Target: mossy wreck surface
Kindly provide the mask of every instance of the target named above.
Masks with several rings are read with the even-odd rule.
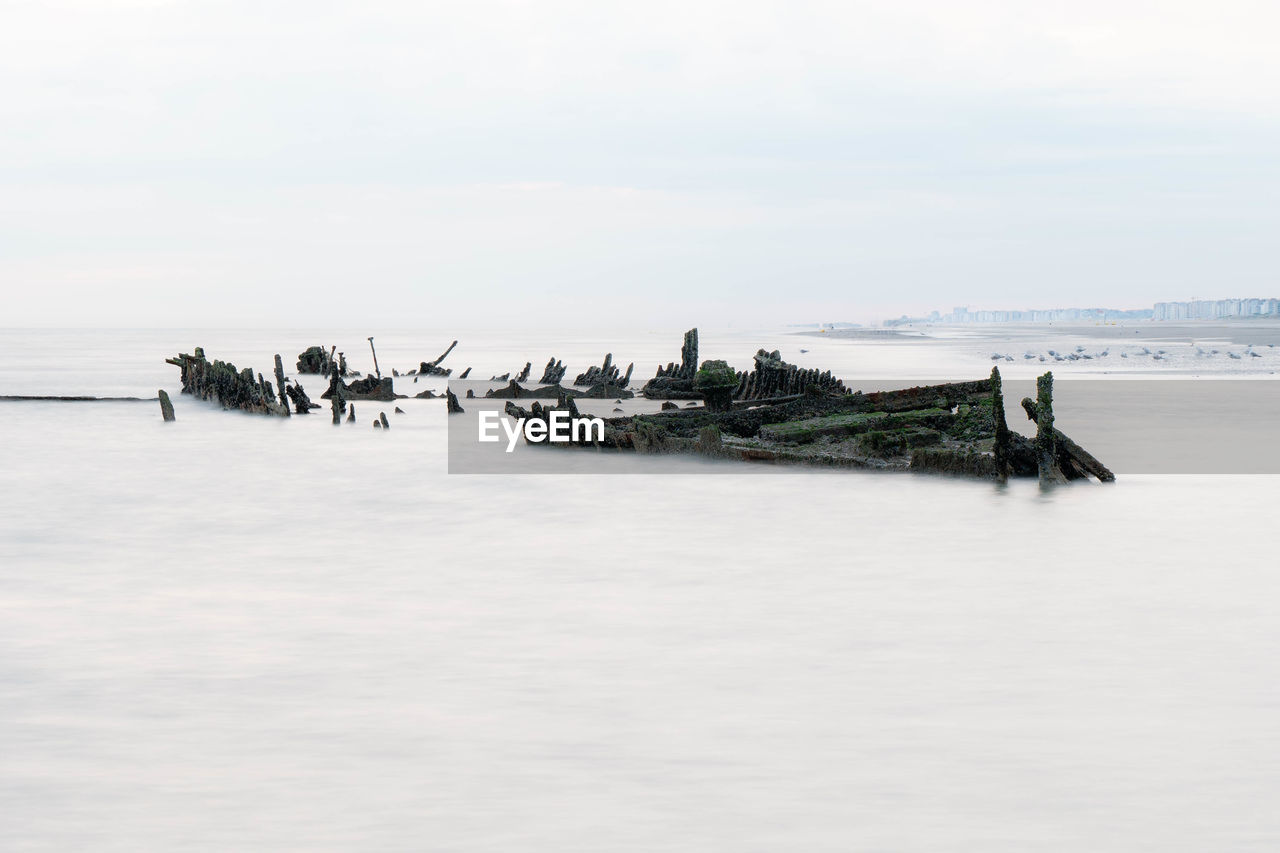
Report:
[[[685,333],[679,364],[672,362],[665,367],[659,366],[655,376],[642,387],[641,393],[649,399],[707,399],[705,388],[712,387],[718,389],[712,396],[718,400],[728,398],[737,401],[757,401],[776,400],[813,391],[836,394],[848,393],[846,387],[828,371],[801,368],[783,360],[779,351],[758,350],[753,359],[755,368],[746,372],[734,372],[724,361],[707,361],[699,368],[699,340],[697,327]],[[708,365],[713,365],[712,372],[708,372]]]
[[[255,374],[251,367],[239,371],[232,363],[219,360],[208,361],[202,348],[196,347],[193,354],[182,353],[165,361],[180,368],[182,393],[218,403],[222,408],[276,416],[289,416],[290,388],[285,385],[283,374],[279,369],[280,357],[276,356],[278,387],[274,388],[260,373]]]
[[[738,400],[727,408],[674,409],[651,414],[606,419],[604,440],[578,442],[607,449],[644,453],[695,453],[719,458],[883,470],[924,471],[1002,480],[1012,477],[1037,477],[1047,483],[1091,477],[1107,483],[1115,479],[1108,469],[1052,426],[1050,378],[1041,380],[1039,400],[1023,402],[1041,431],[1034,440],[1009,430],[1005,418],[1001,376],[995,368],[987,379],[871,393],[848,393],[834,383],[813,383],[804,393],[779,400]],[[535,403],[530,411],[508,402],[506,412],[514,418],[548,420],[556,408]],[[709,376],[723,374],[722,362],[710,363]],[[566,409],[576,418],[578,409],[568,399]]]

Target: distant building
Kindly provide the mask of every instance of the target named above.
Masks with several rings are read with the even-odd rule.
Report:
[[[905,316],[883,322],[888,327],[919,323],[970,324],[1080,322],[1091,323],[1152,319],[1160,321],[1169,320],[1209,320],[1258,317],[1280,317],[1280,298],[1229,298],[1218,300],[1195,300],[1180,302],[1157,302],[1152,309],[1069,308],[1014,310],[971,310],[966,306],[956,307],[949,313],[944,315],[935,310],[925,317]]]
[[[934,310],[926,317],[902,317],[884,322],[887,327],[917,323],[969,324],[1022,323],[1079,322],[1104,322],[1126,320],[1150,319],[1153,314],[1151,309],[1066,308],[1031,310],[982,310],[972,311],[963,306],[954,308],[949,314],[943,315]]]
[[[1154,305],[1153,318],[1157,320],[1208,320],[1241,317],[1280,316],[1280,299],[1250,298],[1245,299],[1232,298],[1217,300],[1195,300],[1183,302],[1159,302]]]

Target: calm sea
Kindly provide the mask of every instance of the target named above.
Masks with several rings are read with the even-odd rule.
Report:
[[[712,478],[668,463],[655,475],[448,476],[443,402],[357,403],[361,423],[334,429],[326,412],[283,420],[228,413],[177,395],[177,371],[162,359],[195,348],[269,374],[274,352],[291,364],[305,346],[337,344],[364,371],[372,332],[383,371],[409,369],[462,340],[446,363],[480,378],[564,358],[571,377],[610,352],[641,381],[679,354],[681,329],[616,334],[515,331],[1,331],[0,394],[174,395],[178,422],[162,424],[156,402],[0,404],[0,850],[759,851],[1275,851],[1280,837],[1280,586],[1274,530],[1278,477],[1125,475],[1113,486],[1082,484],[1042,493],[1037,485],[760,467]],[[994,348],[1015,350],[1011,374],[1033,376],[1047,344],[1029,337],[1001,345],[970,337],[843,340],[730,330],[703,333],[701,353],[745,367],[759,345],[847,377],[984,377]],[[1273,352],[1238,366],[1183,350],[1134,370],[1271,374]],[[1110,370],[1123,345],[1077,335],[1091,353],[1110,345]],[[380,409],[393,420],[389,433],[368,425]],[[410,395],[444,381],[397,382]],[[316,400],[325,385],[312,376],[303,383]]]

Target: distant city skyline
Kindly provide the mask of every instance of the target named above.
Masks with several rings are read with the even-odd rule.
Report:
[[[1215,319],[1235,317],[1266,316],[1280,316],[1280,298],[1231,298],[1215,300],[1195,300],[1180,302],[1157,302],[1153,308],[1153,318],[1158,320],[1177,319]]]
[[[1122,309],[1097,307],[1083,308],[1011,309],[970,309],[966,306],[960,306],[945,314],[935,310],[926,315],[914,317],[905,315],[884,320],[883,325],[887,327],[917,323],[931,323],[952,324],[956,323],[1059,322],[1081,321],[1090,322],[1147,319],[1159,320],[1192,319],[1219,319],[1242,317],[1280,316],[1280,299],[1251,297],[1210,300],[1164,301],[1155,303],[1152,308],[1136,309]]]

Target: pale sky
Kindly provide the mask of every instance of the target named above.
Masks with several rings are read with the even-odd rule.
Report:
[[[863,320],[962,304],[994,308],[1083,306],[1144,307],[1159,299],[1280,296],[1276,270],[1280,134],[1280,4],[1264,2],[652,2],[65,2],[0,2],[0,291],[0,325],[441,325],[532,319],[673,326]]]

